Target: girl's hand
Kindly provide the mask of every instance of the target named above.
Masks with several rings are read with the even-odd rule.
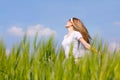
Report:
[[[100,55],[102,54],[96,49],[97,48],[92,47],[90,49],[91,51]]]

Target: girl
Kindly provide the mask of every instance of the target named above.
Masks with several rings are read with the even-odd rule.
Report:
[[[63,42],[62,40],[62,45],[64,49],[65,53],[65,57],[68,58],[71,45],[72,42],[73,45],[72,50],[73,56],[76,58],[74,59],[78,59],[78,58],[83,56],[84,54],[80,52],[79,47],[81,42],[83,44],[86,49],[90,49],[91,45],[90,47],[90,42],[91,38],[88,31],[80,19],[74,17],[70,19],[69,20],[66,25],[66,27],[68,31],[68,32],[64,37]]]

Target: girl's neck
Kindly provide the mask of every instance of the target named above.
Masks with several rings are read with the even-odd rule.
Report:
[[[75,30],[69,30],[68,33],[69,34],[73,32]]]

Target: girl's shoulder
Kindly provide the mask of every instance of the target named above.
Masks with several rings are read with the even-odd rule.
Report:
[[[79,39],[83,36],[82,35],[80,32],[76,31],[74,31],[74,37],[78,39]]]
[[[78,35],[79,33],[80,35],[82,34],[78,31],[74,31],[74,34]]]

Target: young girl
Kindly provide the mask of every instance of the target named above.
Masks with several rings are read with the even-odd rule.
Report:
[[[80,48],[79,47],[81,42],[83,44],[86,49],[90,49],[91,45],[90,47],[90,42],[91,38],[88,31],[80,19],[74,17],[70,19],[69,20],[66,25],[66,27],[68,31],[68,32],[64,37],[63,42],[62,40],[62,45],[64,49],[65,53],[65,57],[68,58],[71,45],[72,42],[73,46],[72,51],[74,52],[72,52],[74,57],[76,58],[74,59],[78,59],[78,58],[83,56],[84,54],[80,52]]]

